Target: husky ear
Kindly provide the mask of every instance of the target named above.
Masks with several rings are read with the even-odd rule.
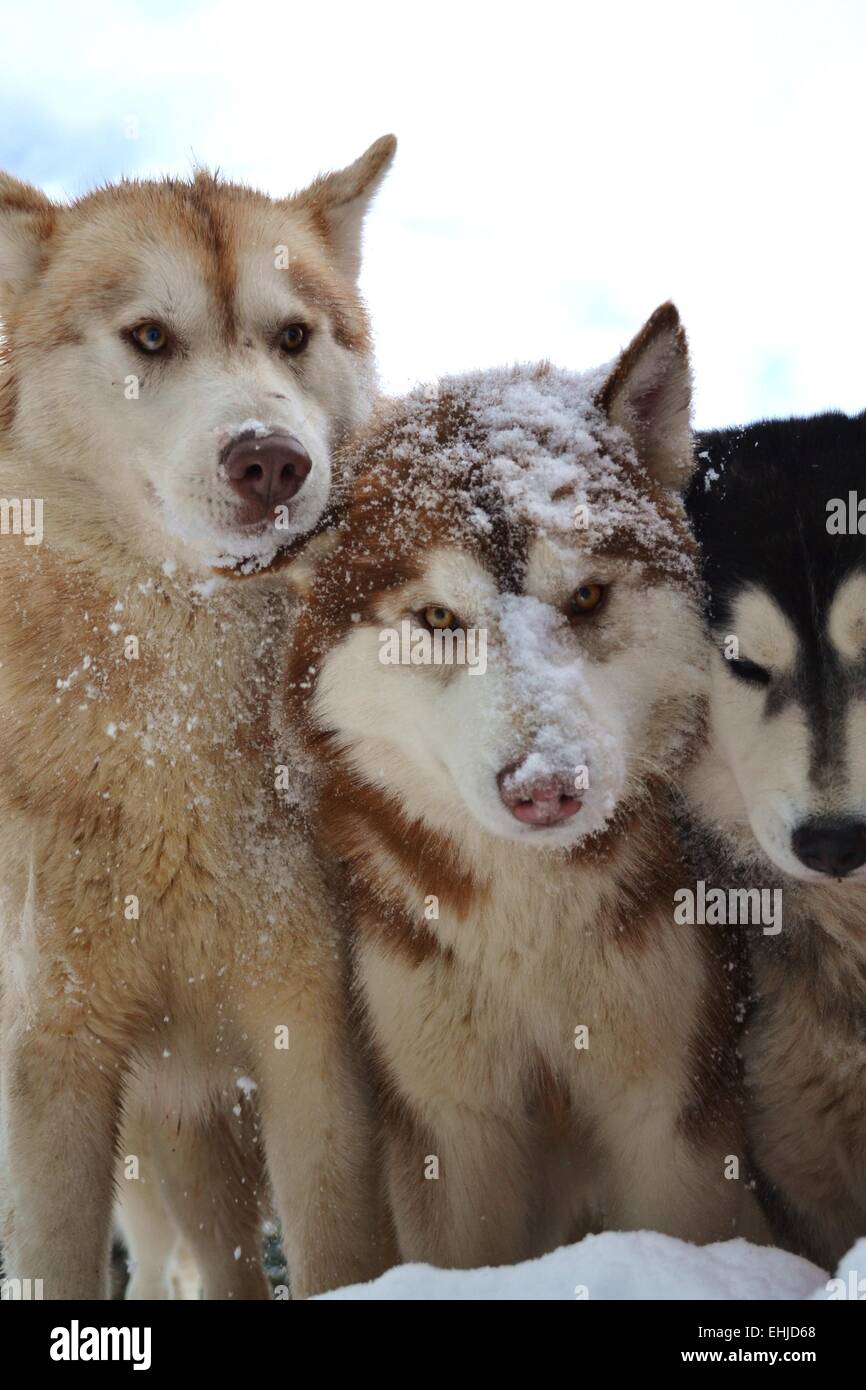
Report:
[[[691,371],[686,337],[676,307],[668,301],[658,308],[616,362],[598,397],[598,403],[612,424],[620,426],[631,436],[639,458],[653,477],[666,486],[679,489],[687,483],[694,466],[691,426]]]
[[[342,170],[321,176],[295,197],[294,202],[310,211],[342,271],[353,281],[358,277],[361,261],[361,229],[367,211],[394,158],[397,142],[393,135],[385,135],[371,145],[359,159]]]
[[[37,276],[42,264],[45,248],[55,225],[57,209],[41,191],[0,170],[0,303],[7,302],[30,284]]]

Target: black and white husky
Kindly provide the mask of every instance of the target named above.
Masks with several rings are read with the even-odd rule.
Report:
[[[741,886],[782,890],[781,922],[750,931],[754,1005],[746,1032],[746,1061],[752,1099],[751,1142],[779,1239],[830,1265],[866,1230],[866,416],[829,415],[769,422],[699,436],[699,467],[688,492],[688,508],[703,550],[709,625],[718,654],[713,662],[710,749],[691,777],[689,790],[705,843],[716,844],[716,872]]]

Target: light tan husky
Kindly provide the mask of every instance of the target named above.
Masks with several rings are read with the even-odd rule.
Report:
[[[379,1266],[364,1088],[345,1026],[340,938],[324,880],[299,819],[277,789],[292,781],[292,757],[274,751],[269,724],[275,671],[284,656],[291,613],[286,587],[266,572],[279,553],[317,525],[330,499],[332,451],[369,410],[374,377],[368,322],[356,288],[362,217],[393,156],[394,139],[385,137],[353,165],[282,201],[200,174],[190,182],[121,183],[62,208],[7,175],[0,180],[0,287],[6,342],[0,387],[0,884],[2,888],[2,1025],[3,1237],[7,1275],[43,1279],[45,1297],[97,1298],[105,1295],[115,1159],[124,1115],[135,1137],[120,1147],[123,1201],[142,1293],[156,1293],[177,1225],[197,1260],[206,1297],[268,1296],[258,1253],[266,1168],[272,1182],[296,1295],[371,1275]],[[242,583],[225,576],[233,569],[266,571]]]
[[[391,1199],[403,1258],[460,1266],[517,1261],[593,1226],[655,1229],[700,1242],[735,1232],[745,1183],[736,1180],[741,1144],[728,983],[704,930],[674,924],[674,892],[690,878],[677,858],[669,786],[700,730],[705,674],[692,542],[675,491],[691,471],[690,377],[686,343],[673,305],[659,309],[612,369],[577,377],[545,366],[456,377],[383,410],[350,453],[356,477],[349,515],[325,564],[313,576],[295,635],[287,696],[289,713],[306,732],[324,775],[320,820],[327,840],[352,866],[355,970],[378,1080]]]

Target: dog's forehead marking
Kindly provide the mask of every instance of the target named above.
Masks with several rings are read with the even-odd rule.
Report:
[[[359,480],[357,524],[372,525],[406,548],[425,542],[459,540],[475,549],[496,574],[504,591],[521,592],[525,585],[527,554],[534,537],[554,535],[572,543],[577,527],[585,528],[584,546],[600,556],[636,559],[669,579],[696,586],[695,550],[680,501],[655,483],[639,465],[632,445],[601,413],[596,399],[604,371],[575,375],[543,364],[444,378],[437,387],[420,387],[378,419],[350,465]]]
[[[200,248],[205,258],[208,285],[218,310],[223,337],[231,344],[235,339],[237,330],[236,301],[237,268],[236,259],[236,240],[229,209],[224,199],[220,197],[217,181],[206,177],[197,177],[190,189],[189,206]]]
[[[354,288],[330,265],[323,241],[306,214],[288,200],[278,203],[250,190],[221,184],[209,175],[198,175],[190,185],[173,180],[149,184],[116,186],[85,197],[64,216],[62,245],[68,282],[66,310],[71,325],[82,298],[107,314],[147,293],[158,296],[160,304],[184,294],[194,280],[208,299],[209,325],[231,346],[240,332],[279,316],[283,309],[290,315],[310,305],[328,319],[337,344],[359,352],[369,350],[369,330],[365,310]],[[55,299],[64,294],[53,277]]]
[[[751,587],[738,596],[732,611],[730,634],[738,639],[739,656],[770,668],[777,673],[788,674],[796,665],[800,644],[795,628],[775,599],[763,588]]]
[[[82,303],[109,315],[129,308],[195,316],[205,310],[210,324],[216,323],[222,338],[234,339],[236,271],[233,243],[224,219],[208,214],[202,201],[194,203],[164,191],[140,189],[103,204],[95,195],[92,208],[87,199],[73,214],[61,245],[57,276],[46,278],[46,291],[55,296],[58,311],[72,316]]]
[[[837,589],[831,601],[826,621],[826,629],[829,640],[838,653],[846,660],[858,661],[866,650],[866,571],[848,576]]]

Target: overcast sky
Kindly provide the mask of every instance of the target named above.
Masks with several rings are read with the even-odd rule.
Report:
[[[866,2],[856,0],[585,0],[521,3],[308,0],[112,0],[108,3],[0,0],[0,165],[64,198],[120,174],[188,173],[196,161],[283,195],[321,170],[347,163],[383,132],[394,130],[401,142],[396,165],[369,221],[363,287],[374,315],[383,383],[395,391],[447,371],[547,356],[563,366],[586,368],[613,356],[660,300],[675,298],[690,334],[697,381],[697,422],[704,426],[829,407],[866,408],[864,162],[866,135]]]

